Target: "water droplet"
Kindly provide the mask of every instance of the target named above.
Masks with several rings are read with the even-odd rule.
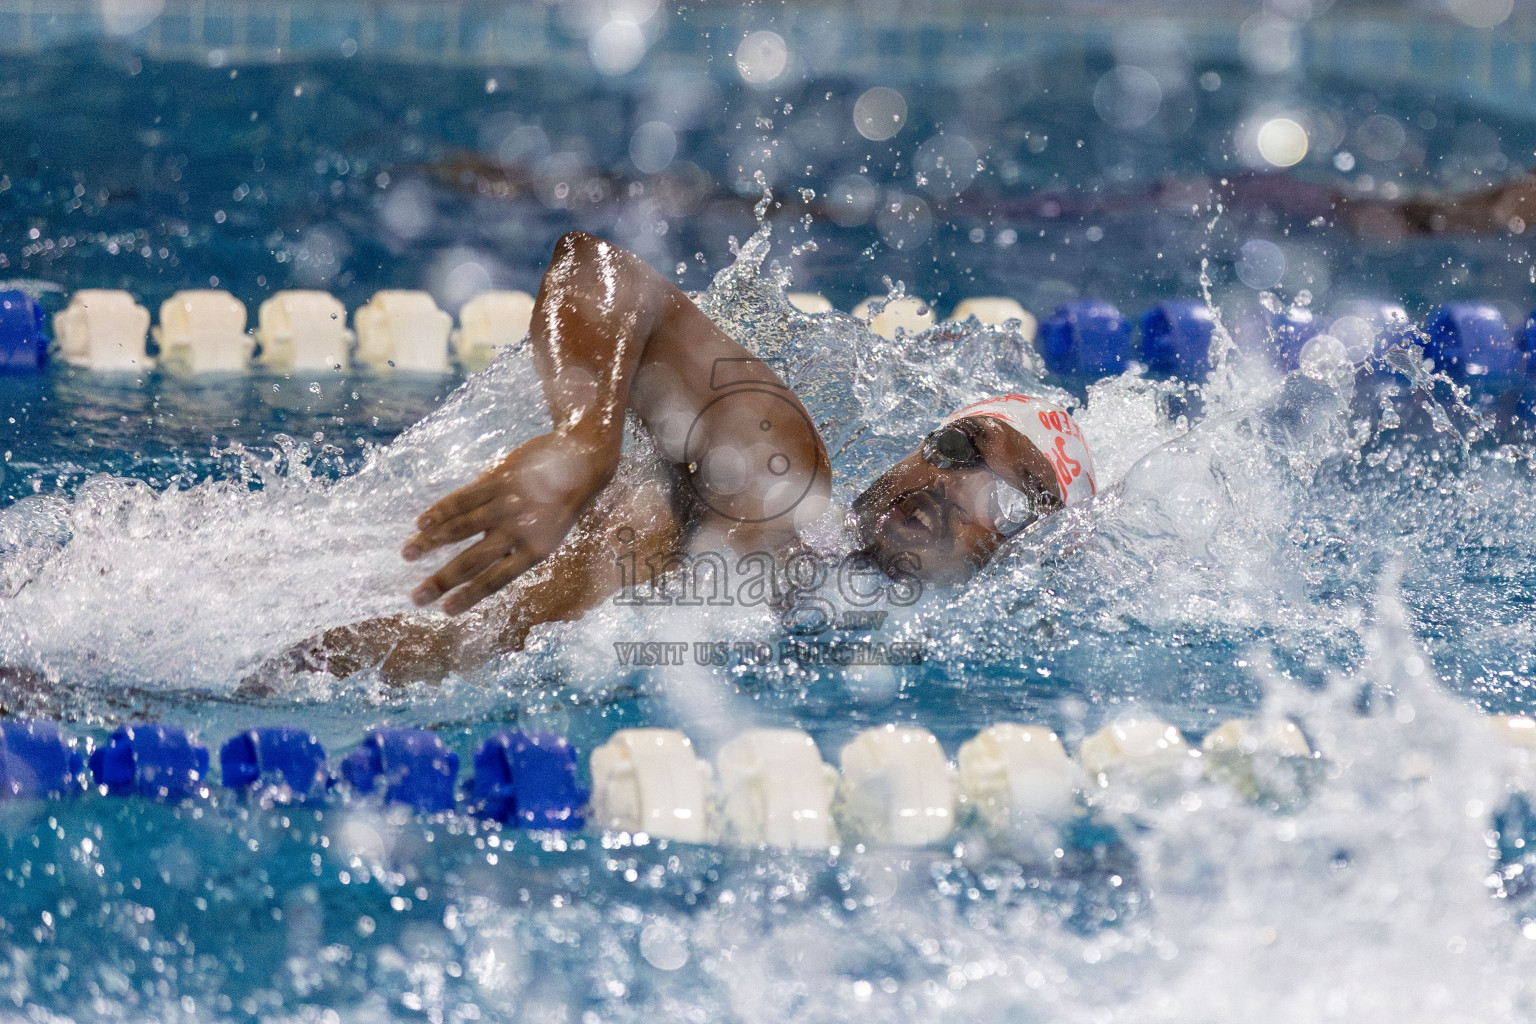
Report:
[[[655,921],[642,931],[639,944],[642,957],[656,969],[664,971],[675,971],[684,966],[690,958],[686,935],[675,925],[668,921]]]

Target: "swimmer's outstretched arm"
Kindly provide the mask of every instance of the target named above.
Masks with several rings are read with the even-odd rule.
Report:
[[[830,461],[801,403],[768,367],[726,335],[679,290],[633,254],[583,233],[569,233],[558,242],[537,297],[528,339],[554,423],[553,431],[524,443],[473,483],[436,502],[417,519],[418,533],[404,546],[403,557],[413,561],[442,546],[482,537],[412,591],[417,605],[429,605],[446,595],[442,610],[457,615],[512,582],[559,547],[582,511],[611,479],[619,460],[626,410],[633,410],[656,439],[663,456],[689,474],[721,463],[743,477],[731,493],[729,518],[703,507],[697,511],[734,547],[777,547],[794,538],[790,515],[773,516],[774,488],[783,484],[784,467],[796,468],[820,497],[830,493]],[[774,430],[773,444],[783,460],[770,470],[733,457],[760,447],[768,419],[788,427]],[[761,382],[763,390],[733,390],[728,415],[719,414],[722,383]],[[578,596],[587,607],[606,596],[605,592]],[[711,460],[723,448],[731,458]],[[797,415],[784,416],[787,402]]]

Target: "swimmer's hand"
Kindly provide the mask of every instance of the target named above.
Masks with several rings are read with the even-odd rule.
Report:
[[[406,561],[414,561],[443,546],[484,535],[411,592],[417,606],[428,606],[447,593],[441,609],[451,615],[460,614],[516,579],[559,547],[584,507],[610,479],[619,459],[616,445],[567,433],[551,432],[524,443],[476,481],[438,501],[417,519],[418,532],[401,550]]]

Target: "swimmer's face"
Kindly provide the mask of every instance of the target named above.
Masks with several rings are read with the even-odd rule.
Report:
[[[996,528],[996,487],[1000,480],[1033,496],[1042,512],[1061,507],[1060,497],[1039,473],[1050,465],[1034,446],[1015,432],[988,422],[965,421],[985,462],[969,467],[940,468],[924,455],[921,445],[880,477],[852,503],[852,520],[867,550],[888,574],[905,573],[936,584],[962,582],[983,567],[1007,538]]]

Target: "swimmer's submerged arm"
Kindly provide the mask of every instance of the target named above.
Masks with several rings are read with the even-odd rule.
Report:
[[[538,293],[528,341],[550,408],[553,430],[520,446],[473,483],[445,497],[423,513],[403,554],[410,561],[442,546],[485,535],[415,589],[413,599],[424,606],[448,593],[443,610],[458,614],[508,584],[559,547],[582,510],[611,479],[620,456],[626,409],[632,409],[658,441],[664,456],[686,470],[709,464],[712,451],[746,451],[759,442],[759,424],[768,421],[758,406],[793,409],[792,428],[774,439],[788,464],[804,467],[813,488],[824,495],[830,488],[830,466],[823,444],[798,400],[768,367],[718,329],[683,293],[633,254],[581,232],[562,237]],[[727,526],[745,544],[784,542],[793,526],[754,515],[772,481],[748,466]],[[728,383],[762,381],[763,393],[737,389],[743,399],[730,415],[719,415],[723,366],[727,368]]]

